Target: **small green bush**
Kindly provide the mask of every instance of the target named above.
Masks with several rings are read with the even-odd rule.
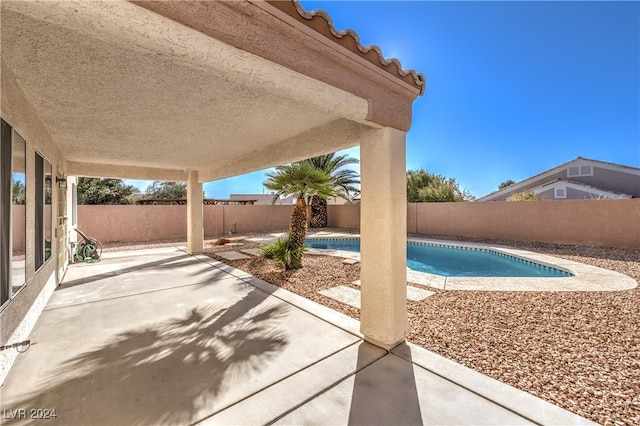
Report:
[[[284,266],[286,270],[299,269],[302,265],[302,255],[305,250],[306,252],[306,247],[299,247],[297,248],[293,247],[290,237],[282,237],[271,243],[261,246],[261,254],[264,258],[273,260],[277,263]]]

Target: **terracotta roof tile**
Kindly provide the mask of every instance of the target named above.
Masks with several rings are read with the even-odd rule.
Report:
[[[369,62],[402,80],[420,91],[420,95],[424,94],[426,86],[426,80],[424,74],[411,70],[404,70],[399,60],[395,58],[388,59],[384,57],[380,48],[375,45],[363,46],[357,33],[351,29],[339,30],[335,27],[331,18],[327,12],[318,9],[308,12],[300,5],[298,0],[285,1],[277,0],[267,0],[268,3],[291,16],[300,22],[338,44],[357,54]]]

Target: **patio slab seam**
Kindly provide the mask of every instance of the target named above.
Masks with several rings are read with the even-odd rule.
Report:
[[[305,366],[296,371],[233,403],[218,410],[205,418],[196,421],[193,423],[200,425],[212,423],[218,424],[215,417],[225,414],[225,411],[233,410],[254,398],[263,392],[272,390],[280,386],[285,385],[287,381],[293,378],[298,377],[333,358],[362,344],[369,344],[360,339],[316,361]],[[315,391],[312,395],[304,397],[301,401],[296,403],[292,406],[266,422],[266,424],[271,424],[275,422],[329,390],[366,368],[390,353],[381,348],[375,347],[375,349],[384,352],[379,356],[377,356],[362,366],[358,366],[345,375],[341,375],[338,379],[330,381],[328,384],[322,386],[319,391]]]
[[[204,281],[198,282],[181,285],[176,285],[171,287],[153,290],[139,292],[110,297],[107,297],[96,300],[83,301],[78,303],[71,303],[63,305],[50,307],[45,307],[42,311],[51,311],[71,307],[79,306],[96,303],[143,295],[147,294],[156,293],[173,290],[179,288],[184,288],[193,286],[207,284],[212,280],[206,280]],[[234,279],[238,280],[240,279],[234,277],[232,278],[225,278],[222,280],[230,280]]]
[[[479,397],[487,401],[497,405],[504,409],[533,423],[542,424],[535,420],[524,415],[516,410],[511,408],[508,404],[506,405],[489,397],[481,392],[474,389],[474,387],[469,387],[451,378],[447,375],[430,368],[412,360],[409,360],[403,356],[400,356],[392,350],[390,354],[412,364],[416,367],[426,371],[435,375],[461,388],[466,390]]]
[[[363,338],[362,334],[355,329],[359,329],[359,321],[331,309],[332,318],[328,320],[327,316],[322,314],[328,312],[328,308],[303,297],[274,285],[223,263],[219,262],[227,267],[224,271],[245,283],[251,285],[257,289],[301,310],[327,323],[359,338]],[[217,261],[204,254],[191,255],[207,264],[211,264],[209,260]]]
[[[189,255],[214,268],[226,273],[235,278],[242,280],[253,277],[253,276],[239,269],[234,268],[227,264],[214,259],[204,254],[189,254],[185,248],[177,247],[179,249],[184,251]]]
[[[412,343],[407,342],[390,350],[391,354],[402,358],[418,367],[442,378],[529,421],[538,424],[592,425],[598,424],[544,400],[536,396],[507,384]]]
[[[392,355],[391,353],[381,348],[377,347],[376,348],[383,350],[385,353],[361,366],[357,366],[351,373],[344,376],[340,379],[323,388],[310,397],[288,410],[284,412],[276,418],[270,421],[269,424],[274,423],[284,418],[295,411],[316,398],[339,385],[355,375],[369,367],[383,358]]]

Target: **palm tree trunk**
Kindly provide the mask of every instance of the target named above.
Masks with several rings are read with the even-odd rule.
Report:
[[[307,231],[307,208],[306,203],[303,197],[298,198],[290,219],[290,225],[289,232],[291,241],[294,248],[303,247]]]
[[[310,203],[311,207],[311,211],[310,228],[321,228],[326,227],[328,223],[327,204],[327,200],[317,195],[313,195]]]

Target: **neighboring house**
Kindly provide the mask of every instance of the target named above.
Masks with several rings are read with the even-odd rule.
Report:
[[[511,199],[513,195],[527,191],[533,191],[538,199],[557,200],[573,199],[632,198],[640,198],[640,168],[579,157],[571,161],[477,199],[476,201],[506,201]]]
[[[334,205],[355,204],[359,204],[360,200],[359,195],[355,197],[354,197],[352,201],[350,202],[346,199],[340,196],[330,197],[327,200],[327,204],[330,205]]]
[[[274,204],[278,205],[293,205],[295,201],[294,200],[293,196],[288,196],[283,198],[279,198],[275,203],[273,203],[274,194],[230,194],[230,200],[235,201],[255,200],[254,205],[270,205]]]

